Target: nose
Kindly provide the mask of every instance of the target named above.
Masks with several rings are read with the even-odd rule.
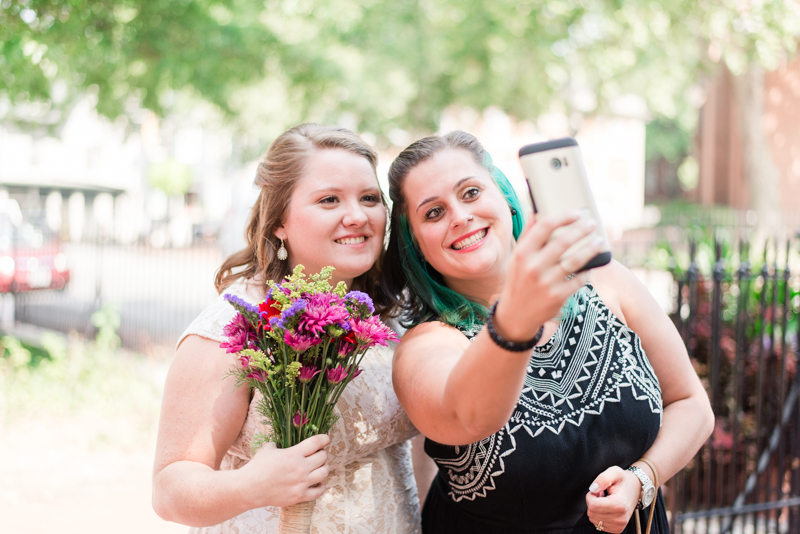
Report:
[[[474,219],[473,215],[462,208],[458,206],[458,208],[451,209],[452,218],[451,221],[451,227],[456,228],[461,226],[465,226]]]
[[[344,226],[349,227],[360,227],[365,225],[368,221],[368,217],[363,208],[360,204],[356,203],[357,204],[350,205],[347,210],[342,221]]]

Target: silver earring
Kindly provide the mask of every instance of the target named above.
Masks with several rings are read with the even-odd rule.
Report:
[[[288,258],[288,252],[284,245],[284,240],[280,238],[281,242],[281,246],[278,250],[276,255],[279,260],[284,261]]]

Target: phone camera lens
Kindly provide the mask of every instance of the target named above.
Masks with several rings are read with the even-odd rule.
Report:
[[[557,158],[553,158],[550,163],[551,163],[551,166],[555,169],[560,169],[562,165],[561,161]]]

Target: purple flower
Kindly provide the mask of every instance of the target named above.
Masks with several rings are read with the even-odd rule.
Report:
[[[311,381],[315,376],[321,372],[321,370],[315,367],[311,366],[303,366],[300,370],[298,380],[303,383],[307,383]]]
[[[338,384],[348,376],[349,369],[340,364],[335,368],[331,368],[326,371],[326,376],[329,382],[333,384]]]
[[[233,305],[243,308],[245,311],[257,314],[259,313],[258,307],[249,303],[237,296],[232,294],[225,294],[224,298]]]
[[[352,331],[357,341],[361,344],[370,347],[379,344],[387,347],[388,341],[399,341],[399,339],[394,331],[381,322],[377,315],[366,319],[351,321]]]
[[[304,299],[298,299],[290,305],[290,307],[284,310],[281,315],[281,319],[284,324],[289,320],[293,318],[304,310],[307,306],[308,302]]]
[[[371,297],[366,293],[359,291],[351,291],[345,295],[345,299],[355,301],[358,308],[365,308],[363,309],[359,309],[359,316],[366,317],[374,313],[375,309]],[[367,311],[368,309],[368,313],[364,313]]]
[[[302,332],[318,337],[324,333],[326,327],[332,325],[337,325],[347,319],[349,314],[346,308],[339,303],[339,299],[335,295],[327,294],[316,294],[309,298],[309,303],[300,319],[299,327]]]
[[[318,344],[322,341],[321,339],[299,333],[295,333],[287,329],[284,334],[284,341],[297,352],[303,352]]]
[[[307,418],[305,413],[301,414],[299,409],[292,419],[292,422],[295,427],[300,428],[304,426],[304,425],[308,423],[309,419]]]
[[[280,317],[274,317],[269,320],[269,323],[272,330],[279,328],[283,329],[284,328],[284,324]]]

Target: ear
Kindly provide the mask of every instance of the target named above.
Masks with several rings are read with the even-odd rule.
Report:
[[[275,227],[273,231],[273,235],[279,239],[281,239],[285,240],[286,238],[286,233],[285,229],[283,225],[280,225]]]

